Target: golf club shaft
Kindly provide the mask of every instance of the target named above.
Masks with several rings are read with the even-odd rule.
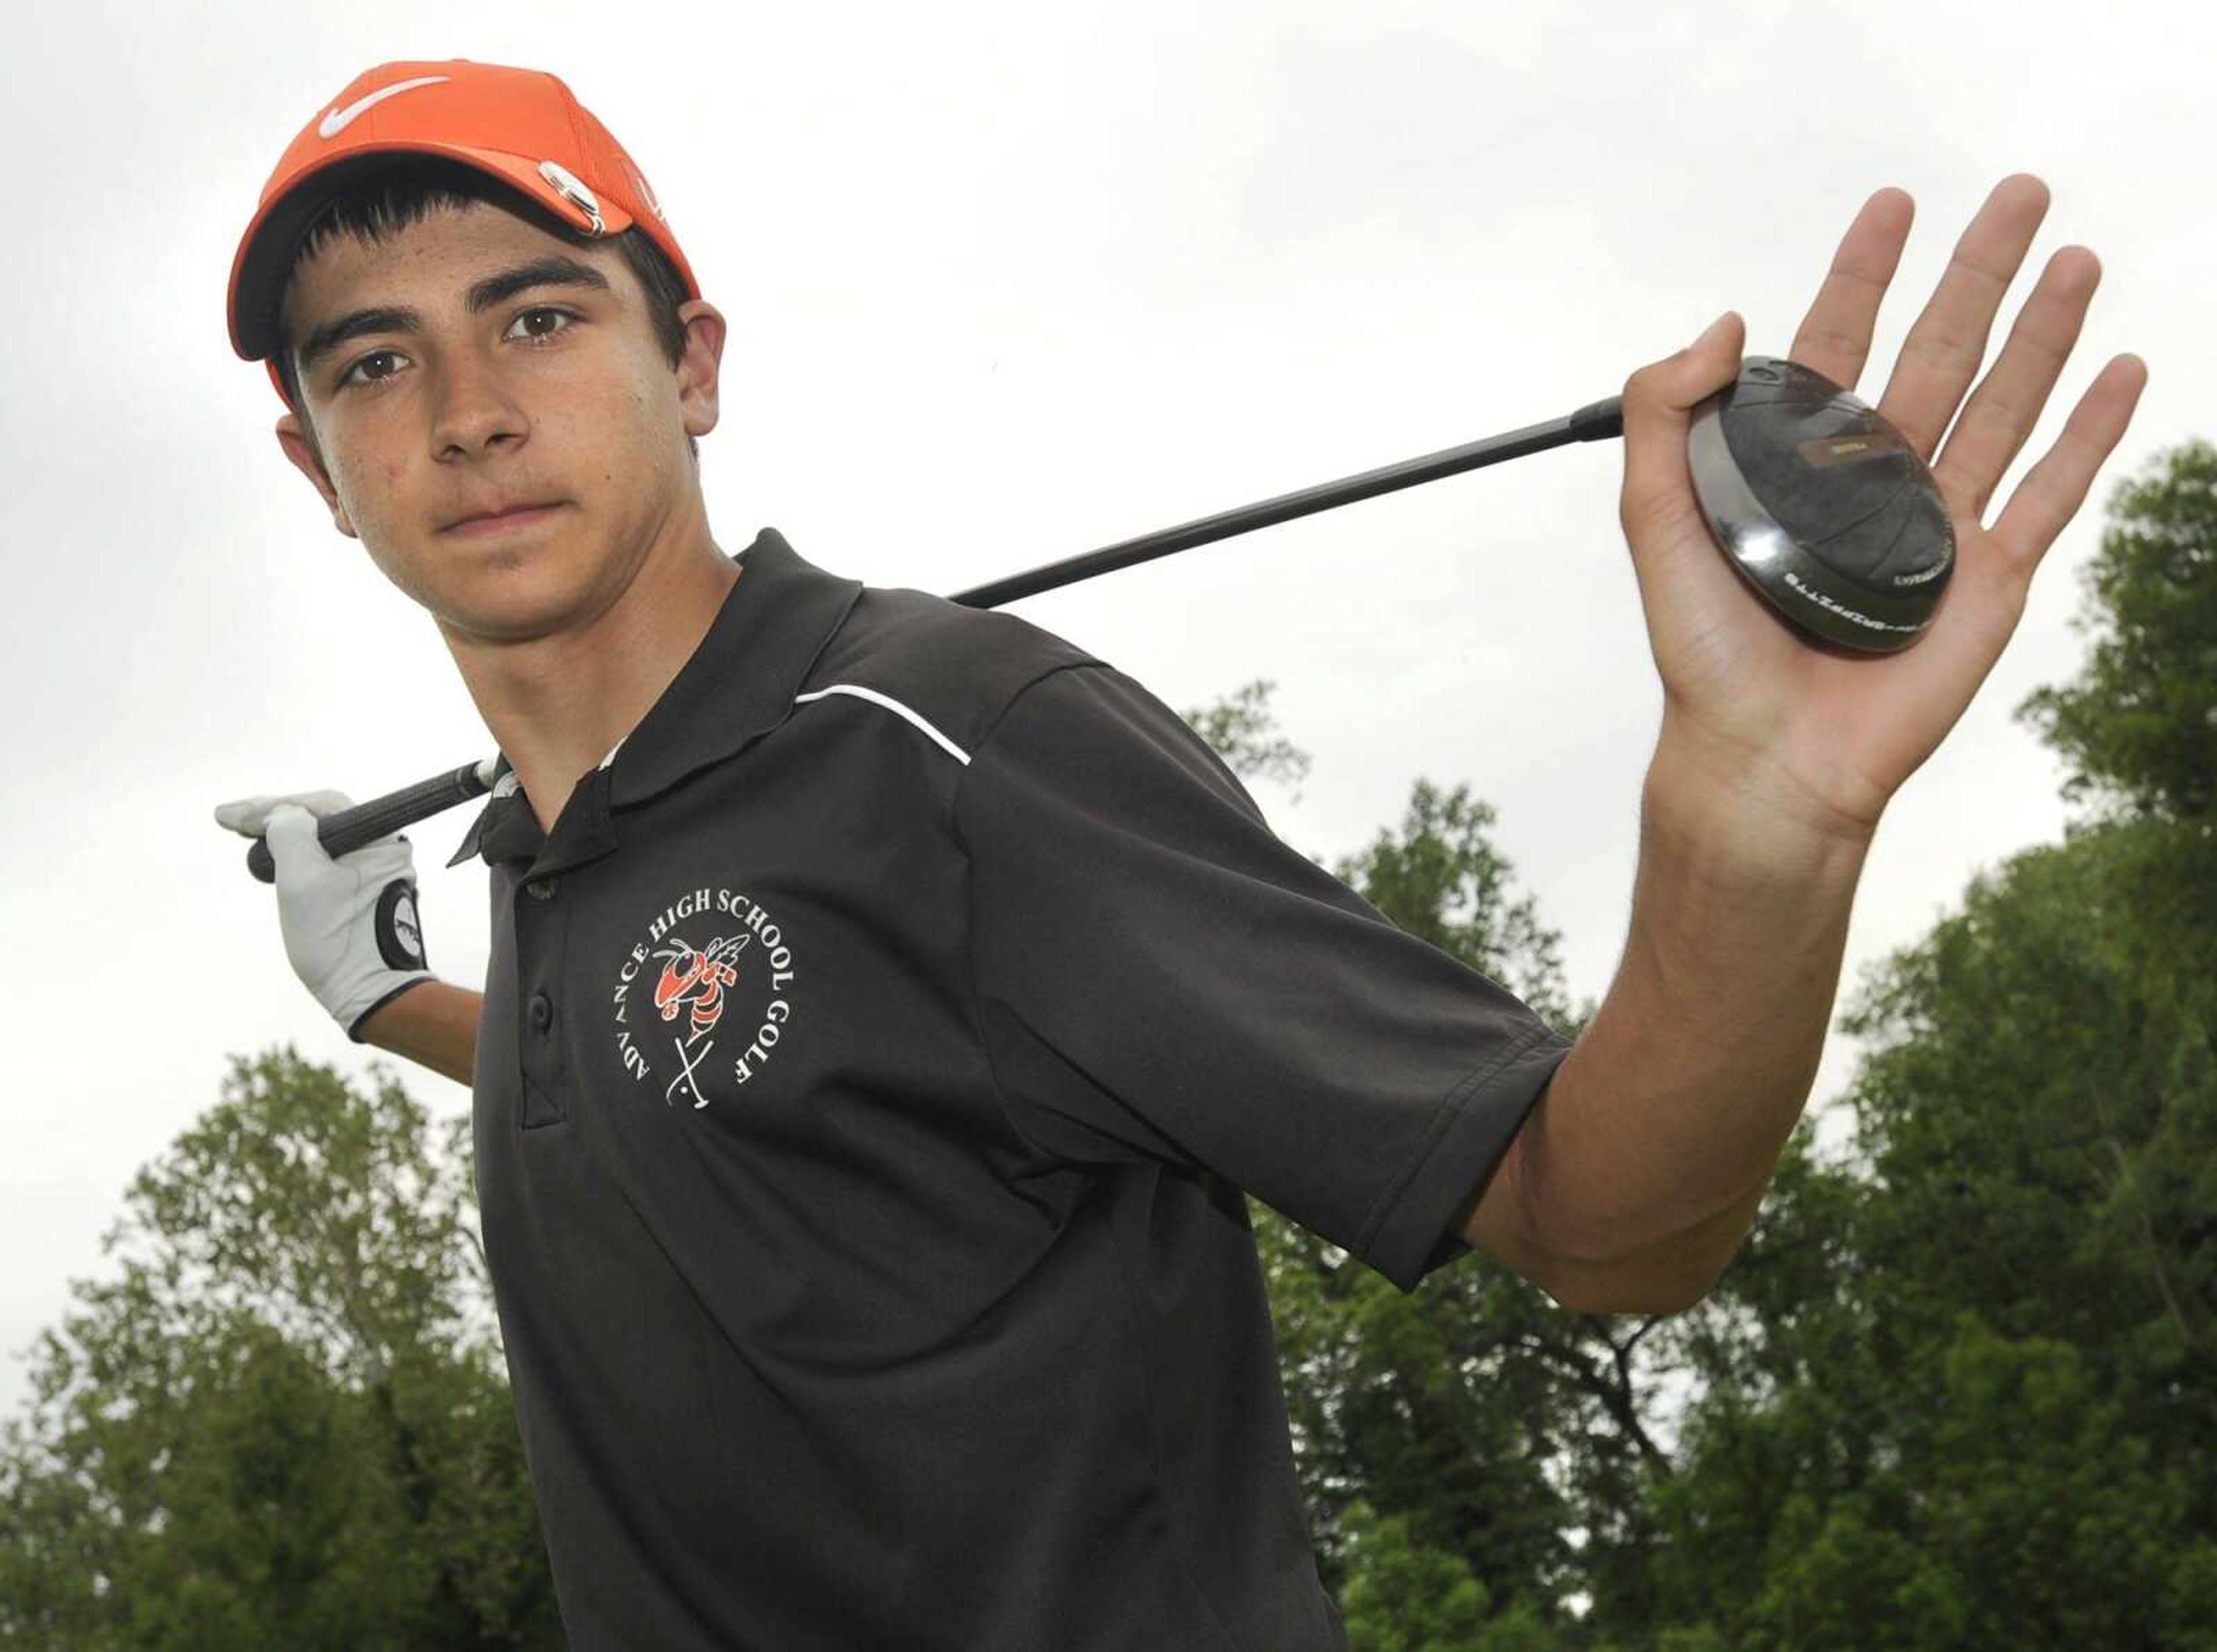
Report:
[[[1621,434],[1621,397],[1590,405],[1570,416],[1322,484],[1160,530],[954,594],[948,600],[976,608],[991,608],[1185,549],[1460,473],[1576,442],[1615,437]]]
[[[1590,404],[1572,415],[1334,480],[1142,535],[954,594],[948,601],[985,609],[1195,547],[1400,489],[1572,442],[1615,438],[1622,435],[1621,397]],[[487,791],[479,763],[472,762],[417,784],[320,819],[317,838],[334,858]],[[275,870],[265,839],[257,838],[249,849],[248,869],[260,882],[274,882]]]

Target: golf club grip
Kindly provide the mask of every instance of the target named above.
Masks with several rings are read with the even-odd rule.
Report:
[[[490,789],[480,775],[480,761],[474,760],[446,773],[318,820],[317,837],[324,851],[335,858],[486,792]],[[256,838],[248,852],[248,869],[257,880],[272,884],[275,875],[275,863],[265,838]]]

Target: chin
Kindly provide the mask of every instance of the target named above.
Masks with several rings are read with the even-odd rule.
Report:
[[[490,641],[525,641],[565,631],[588,622],[606,606],[612,573],[591,546],[575,541],[563,545],[534,536],[532,540],[451,551],[419,585],[417,600],[433,612],[445,628]]]

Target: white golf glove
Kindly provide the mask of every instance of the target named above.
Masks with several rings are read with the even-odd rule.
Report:
[[[275,865],[281,925],[287,956],[299,979],[355,1042],[361,1043],[360,1024],[391,998],[422,981],[438,979],[427,965],[417,905],[411,851],[405,835],[389,836],[333,860],[316,838],[318,820],[353,806],[346,794],[325,791],[238,800],[217,807],[216,822],[246,837],[265,836]]]

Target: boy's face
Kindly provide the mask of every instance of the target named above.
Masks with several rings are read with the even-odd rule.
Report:
[[[705,528],[687,438],[714,428],[723,317],[704,300],[682,306],[687,347],[674,371],[657,342],[639,283],[614,247],[577,248],[492,205],[440,210],[373,247],[338,236],[296,272],[284,311],[288,348],[312,353],[299,362],[301,402],[312,418],[321,461],[293,413],[278,421],[280,444],[327,501],[340,532],[360,539],[385,575],[452,630],[484,641],[523,641],[591,621],[621,596],[658,544],[670,551]],[[497,508],[552,504],[534,519],[471,533],[454,527],[459,518]],[[549,258],[571,270],[499,293],[472,290]],[[318,349],[336,328],[349,335]]]

